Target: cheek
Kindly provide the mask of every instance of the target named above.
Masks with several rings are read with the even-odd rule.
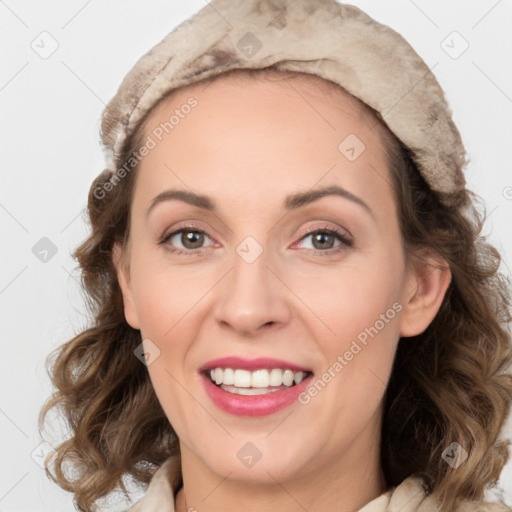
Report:
[[[316,296],[317,313],[329,330],[317,331],[316,342],[324,363],[320,374],[316,376],[318,382],[303,395],[301,403],[311,405],[311,415],[316,416],[333,431],[358,432],[376,411],[385,391],[391,370],[399,336],[400,294],[401,271],[399,254],[375,254],[367,261],[352,265],[339,272],[333,272],[323,283],[327,292],[309,292],[309,297]]]
[[[195,275],[179,265],[172,266],[166,263],[165,259],[151,260],[143,257],[139,258],[134,253],[132,261],[132,286],[136,308],[138,313],[143,336],[148,337],[153,336],[158,339],[163,339],[177,329],[182,329],[182,319],[193,314],[194,306],[211,287],[214,281],[212,275]]]
[[[288,281],[296,294],[313,315],[319,327],[316,331],[325,344],[325,349],[329,352],[342,348],[366,329],[376,324],[380,331],[382,327],[381,315],[385,315],[386,327],[396,324],[397,310],[402,308],[392,305],[400,302],[403,277],[404,264],[399,250],[383,245],[379,249],[355,254],[335,266],[313,269],[303,266],[290,273]]]

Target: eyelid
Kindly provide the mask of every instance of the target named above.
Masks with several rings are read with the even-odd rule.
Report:
[[[326,224],[323,224],[319,226],[311,226],[307,228],[301,236],[300,239],[304,238],[304,236],[314,233],[321,232],[325,231],[337,234],[338,235],[343,235],[343,237],[352,241],[353,237],[349,231],[345,229],[343,229]]]

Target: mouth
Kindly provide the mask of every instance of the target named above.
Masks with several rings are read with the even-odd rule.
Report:
[[[240,416],[263,416],[275,413],[293,404],[297,398],[311,383],[313,373],[311,369],[281,360],[262,358],[250,360],[237,357],[230,357],[211,361],[203,366],[199,371],[207,394],[215,406],[224,412]]]
[[[253,371],[237,368],[228,368],[216,367],[203,372],[206,378],[210,380],[216,386],[229,393],[247,396],[256,395],[262,395],[287,389],[295,386],[301,383],[305,379],[312,375],[312,371],[294,371],[288,368],[284,369],[278,368],[263,368]]]

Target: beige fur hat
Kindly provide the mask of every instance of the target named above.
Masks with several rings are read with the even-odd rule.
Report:
[[[380,113],[390,129],[413,153],[413,158],[420,172],[431,188],[439,193],[445,202],[450,203],[454,193],[464,188],[465,180],[462,172],[467,163],[466,153],[443,91],[431,70],[403,37],[389,27],[379,23],[354,6],[341,4],[334,0],[211,0],[205,7],[177,27],[142,57],[125,77],[116,94],[107,105],[102,116],[102,140],[107,153],[108,169],[114,174],[121,165],[120,156],[127,138],[156,103],[173,89],[237,68],[264,68],[272,65],[278,69],[313,74],[338,84]]]

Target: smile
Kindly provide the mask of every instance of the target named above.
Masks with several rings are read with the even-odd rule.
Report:
[[[291,387],[301,382],[311,372],[295,371],[288,369],[283,370],[278,368],[266,369],[260,369],[252,371],[242,369],[222,368],[218,367],[210,370],[209,375],[211,381],[224,390],[231,393],[243,395],[259,395],[274,392]]]
[[[224,412],[240,416],[261,416],[274,413],[292,404],[300,393],[306,389],[310,382],[313,374],[310,370],[288,362],[272,359],[266,359],[246,360],[238,358],[225,358],[210,362],[201,368],[200,373],[207,393],[214,404]]]

